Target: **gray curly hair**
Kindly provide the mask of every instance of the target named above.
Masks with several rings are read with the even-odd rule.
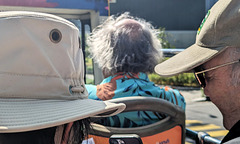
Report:
[[[162,56],[160,52],[161,46],[160,42],[157,37],[158,31],[154,29],[152,25],[148,22],[143,19],[138,18],[130,16],[127,11],[119,16],[112,16],[107,19],[103,24],[95,28],[92,33],[88,38],[89,50],[95,62],[97,62],[101,69],[106,73],[110,74],[114,74],[120,72],[131,72],[135,73],[142,72],[146,72],[150,73],[154,71],[154,66],[158,63]]]

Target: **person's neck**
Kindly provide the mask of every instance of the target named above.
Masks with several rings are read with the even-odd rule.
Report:
[[[226,116],[222,116],[224,117],[223,120],[224,127],[228,130],[230,130],[240,119],[240,111],[235,111],[234,114],[232,112],[231,115]]]
[[[104,78],[108,78],[108,77],[120,74],[125,73],[125,72],[121,72],[113,73],[109,73],[103,72],[103,74]],[[127,73],[128,72],[126,72],[126,73]]]
[[[102,72],[104,78],[106,78],[111,76],[113,75],[109,72],[104,70]]]

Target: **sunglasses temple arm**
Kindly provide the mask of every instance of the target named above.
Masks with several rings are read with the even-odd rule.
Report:
[[[195,72],[195,74],[199,74],[202,73],[216,69],[222,67],[232,64],[239,62],[240,62],[240,60],[236,60],[238,61],[234,61],[220,65],[209,69],[198,72]]]

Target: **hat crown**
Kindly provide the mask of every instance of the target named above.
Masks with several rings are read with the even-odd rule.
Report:
[[[83,77],[84,77],[84,68],[82,51],[79,45],[79,32],[77,27],[76,27],[70,22],[64,19],[53,15],[31,12],[0,12],[0,27],[1,31],[0,36],[0,42],[1,46],[0,51],[0,97],[2,98],[6,97],[25,98],[35,98],[48,99],[71,98],[87,97],[87,93],[85,89]],[[70,90],[76,87],[78,87],[80,90],[76,92]]]
[[[240,44],[239,38],[240,36],[240,23],[239,25],[240,17],[240,1],[238,0],[219,0],[208,12],[206,16],[203,20],[202,24],[201,24],[196,37],[196,44],[203,47],[214,48],[229,46],[239,46]]]

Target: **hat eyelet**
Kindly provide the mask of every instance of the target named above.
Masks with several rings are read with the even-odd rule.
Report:
[[[62,36],[61,32],[57,29],[53,29],[53,31],[52,29],[49,35],[50,40],[54,43],[59,43],[61,41],[62,37]]]
[[[70,94],[73,94],[72,88],[74,87],[71,85],[69,85],[69,90]]]

